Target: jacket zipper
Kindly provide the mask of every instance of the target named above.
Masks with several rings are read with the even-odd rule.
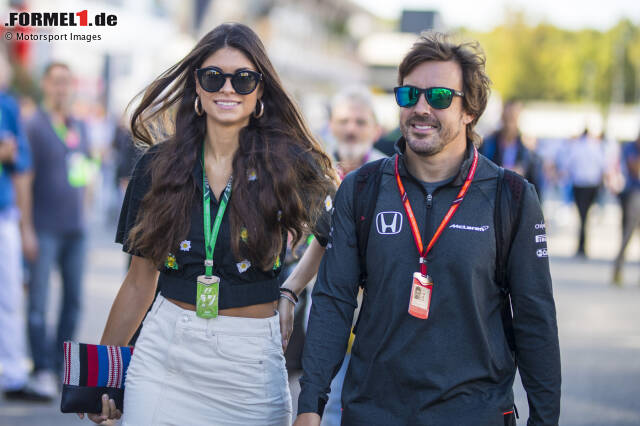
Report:
[[[425,237],[431,235],[431,223],[430,219],[433,202],[433,194],[427,194],[426,200],[425,223]],[[429,240],[423,237],[424,250],[428,246]]]
[[[433,194],[428,194],[422,184],[407,170],[406,174],[409,179],[414,182],[423,193],[426,194],[425,201],[425,207],[426,205],[425,214],[425,224],[424,229],[421,233],[421,237],[423,241],[424,250],[430,241],[425,238],[430,234],[431,229],[430,218],[430,214],[433,203]],[[423,255],[419,252],[419,256]]]

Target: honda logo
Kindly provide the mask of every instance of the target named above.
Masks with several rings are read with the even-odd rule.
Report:
[[[379,234],[384,235],[388,235],[397,234],[401,231],[402,227],[402,221],[403,217],[401,213],[397,212],[381,212],[377,214],[376,220],[377,230]]]

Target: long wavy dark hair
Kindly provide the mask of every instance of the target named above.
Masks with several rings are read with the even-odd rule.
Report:
[[[283,237],[288,231],[296,244],[321,215],[324,197],[334,190],[337,179],[330,160],[307,127],[296,105],[284,89],[260,39],[250,28],[242,24],[226,23],[217,27],[203,37],[186,57],[163,73],[143,91],[142,99],[131,117],[132,135],[142,144],[151,146],[162,140],[150,164],[152,187],[142,201],[137,220],[128,237],[128,244],[159,266],[167,256],[188,233],[192,206],[197,186],[192,174],[195,162],[199,160],[206,129],[206,114],[199,116],[193,111],[196,94],[195,72],[210,55],[224,47],[234,48],[244,53],[262,75],[264,113],[258,120],[252,115],[247,126],[239,134],[239,147],[233,158],[233,187],[229,207],[232,249],[237,259],[249,259],[253,265],[266,269],[271,268],[282,248]],[[244,226],[249,237],[243,242],[241,231]],[[249,173],[257,173],[257,179],[249,181]]]

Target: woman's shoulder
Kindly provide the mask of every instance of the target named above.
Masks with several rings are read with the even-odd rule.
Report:
[[[160,142],[146,148],[142,148],[142,154],[139,160],[139,162],[143,162],[148,163],[160,152],[165,142]]]
[[[147,148],[139,148],[139,157],[134,168],[133,177],[146,175],[150,173],[150,167],[155,156],[159,153],[162,148],[163,141]]]
[[[158,154],[161,151],[163,142],[161,142],[146,148],[141,148],[138,154],[138,158],[131,175],[131,184],[135,192],[140,192],[145,193],[150,189],[152,180],[152,168],[153,160]]]

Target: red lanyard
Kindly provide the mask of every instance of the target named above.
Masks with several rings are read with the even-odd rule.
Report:
[[[478,152],[474,146],[474,155],[472,164],[465,181],[457,196],[452,202],[450,208],[440,224],[425,250],[424,249],[419,229],[409,200],[398,171],[398,160],[399,156],[396,156],[395,165],[395,174],[398,187],[403,204],[407,215],[409,219],[413,236],[420,255],[420,260],[421,274],[426,277],[427,273],[426,257],[442,233],[448,223],[454,214],[464,198],[474,177],[476,171],[478,159]]]

